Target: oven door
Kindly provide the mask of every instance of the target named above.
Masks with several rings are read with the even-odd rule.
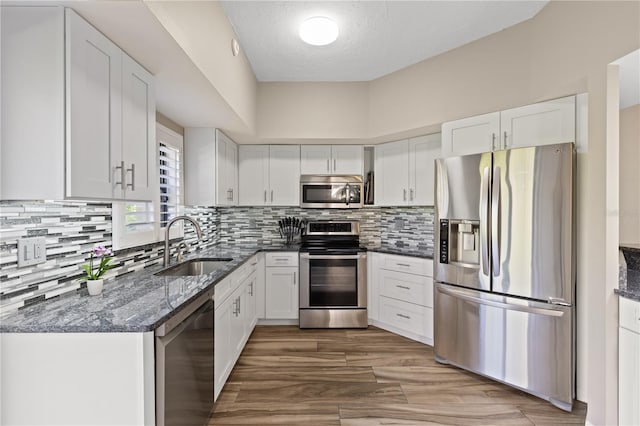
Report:
[[[366,290],[366,252],[358,253],[351,255],[323,255],[300,252],[300,309],[340,308],[366,308],[367,297]]]
[[[300,207],[307,208],[358,208],[362,207],[362,183],[356,183],[335,182],[331,183],[315,183],[301,183]]]

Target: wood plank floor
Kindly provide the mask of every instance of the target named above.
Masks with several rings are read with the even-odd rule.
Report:
[[[567,413],[538,398],[474,374],[435,362],[432,348],[372,326],[365,330],[304,330],[291,326],[257,326],[212,411],[209,425],[266,425],[281,424],[314,426],[319,425],[490,425],[540,425],[585,424],[586,405],[576,401],[573,413]]]

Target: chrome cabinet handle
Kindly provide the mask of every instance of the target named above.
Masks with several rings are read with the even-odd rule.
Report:
[[[238,298],[238,314],[241,314],[241,299],[239,295]]]
[[[228,189],[227,192],[227,201],[232,201],[233,198],[232,193],[232,189]]]
[[[504,131],[504,146],[506,149],[508,145],[507,142],[507,131]]]
[[[398,288],[400,288],[406,290],[410,290],[410,288],[406,286],[398,285],[395,286]]]
[[[493,133],[492,134],[492,138],[491,149],[492,151],[496,149],[495,142],[496,144],[496,136],[495,132]]]
[[[333,165],[334,173],[337,167],[337,163],[335,158],[333,161]]]
[[[396,315],[399,317],[406,319],[411,319],[411,317],[403,314],[397,313]]]
[[[235,200],[234,199],[234,189],[232,188],[230,189],[231,193],[231,201]]]
[[[396,263],[397,266],[405,267],[409,267],[412,265],[401,263]]]
[[[403,189],[403,201],[407,201],[407,190],[405,189]]]
[[[327,159],[327,172],[330,172],[330,161],[331,160]]]
[[[297,281],[296,278],[297,273],[294,270],[293,277],[293,284],[294,286],[298,283],[295,282]]]
[[[127,172],[131,171],[131,183],[126,185],[127,187],[131,187],[131,191],[135,191],[135,165],[133,162],[130,169],[126,169]]]
[[[410,197],[410,201],[413,201],[414,199],[414,189],[410,189],[409,191]]]
[[[264,193],[264,201],[266,204],[267,200],[267,191],[265,188]]]
[[[125,188],[126,174],[125,164],[124,161],[121,161],[119,166],[115,166],[115,170],[120,170],[120,181],[116,181],[114,185],[120,185],[123,190]]]
[[[249,295],[251,296],[255,295],[252,293],[254,292],[253,285],[255,283],[251,282],[250,285],[250,290]]]

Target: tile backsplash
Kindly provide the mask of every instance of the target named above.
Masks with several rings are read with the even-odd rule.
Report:
[[[5,313],[70,292],[76,291],[85,286],[81,267],[94,245],[101,244],[111,248],[112,240],[111,204],[91,202],[13,201],[0,201],[0,313]],[[226,243],[249,246],[279,244],[284,240],[279,236],[277,222],[281,217],[294,216],[303,219],[335,220],[340,219],[360,220],[361,226],[361,243],[369,247],[377,247],[381,244],[424,249],[433,252],[433,209],[429,207],[367,207],[360,209],[301,209],[297,207],[185,207],[185,214],[196,218],[203,229],[204,239],[198,243],[193,227],[185,225],[185,238],[190,246],[206,247]],[[124,275],[161,262],[163,253],[162,242],[118,251],[112,263],[116,266],[105,275],[106,279]],[[17,239],[38,236],[46,238],[46,263],[21,268],[17,266]]]

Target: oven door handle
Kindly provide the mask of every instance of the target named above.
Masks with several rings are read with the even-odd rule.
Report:
[[[308,253],[300,253],[300,257],[306,259],[359,259],[366,258],[366,253],[359,254],[355,255],[312,255]]]

